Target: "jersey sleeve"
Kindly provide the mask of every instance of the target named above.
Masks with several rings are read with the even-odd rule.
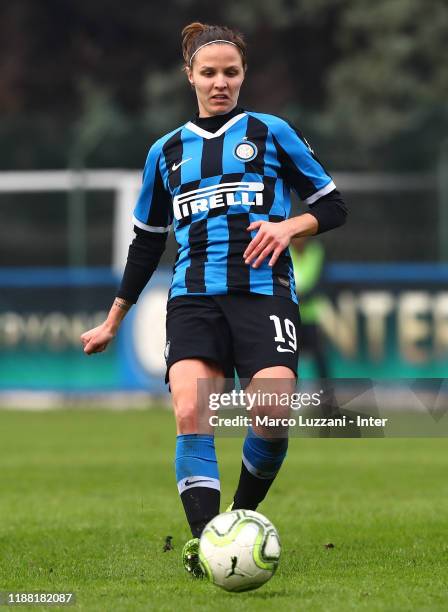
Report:
[[[302,201],[308,204],[312,204],[325,195],[337,188],[335,184],[301,133],[286,121],[278,119],[275,123],[273,131],[273,137],[280,165],[280,174],[289,186],[296,191]]]
[[[134,211],[133,219],[134,225],[144,230],[157,233],[163,233],[168,232],[172,221],[172,208],[171,197],[169,193],[165,188],[162,177],[160,166],[162,151],[156,142],[151,148],[147,157],[143,173],[143,178],[142,187]]]

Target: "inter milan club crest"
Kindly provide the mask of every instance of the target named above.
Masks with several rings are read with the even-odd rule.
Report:
[[[255,144],[247,140],[245,140],[237,144],[233,152],[235,157],[240,161],[247,162],[252,160],[258,155],[258,150]]]

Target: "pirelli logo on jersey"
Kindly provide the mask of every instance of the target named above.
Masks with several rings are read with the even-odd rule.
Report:
[[[250,206],[263,206],[263,196],[264,184],[261,182],[240,181],[242,182],[235,182],[225,183],[197,189],[175,196],[173,200],[173,209],[176,220],[180,220],[197,213],[204,212],[222,207],[228,207],[237,205]]]

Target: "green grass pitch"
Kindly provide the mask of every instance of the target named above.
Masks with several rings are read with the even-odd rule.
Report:
[[[398,610],[448,610],[448,439],[332,439],[292,439],[286,462],[268,498],[260,508],[277,526],[284,546],[278,574],[260,590],[244,594],[228,594],[205,582],[192,581],[180,565],[181,547],[189,535],[176,489],[173,466],[175,436],[172,414],[162,410],[111,412],[81,410],[40,413],[0,412],[0,591],[76,592],[76,610],[161,611],[323,610]],[[218,438],[217,448],[223,485],[222,509],[229,503],[239,472],[241,439]],[[162,552],[166,535],[173,535],[174,551]]]

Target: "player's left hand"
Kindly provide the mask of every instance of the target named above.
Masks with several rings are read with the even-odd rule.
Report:
[[[254,268],[258,268],[265,259],[270,255],[269,266],[274,266],[282,252],[289,246],[290,239],[290,235],[283,222],[274,223],[266,221],[254,221],[246,229],[250,231],[258,230],[257,234],[251,241],[243,255],[246,264],[250,265]]]

